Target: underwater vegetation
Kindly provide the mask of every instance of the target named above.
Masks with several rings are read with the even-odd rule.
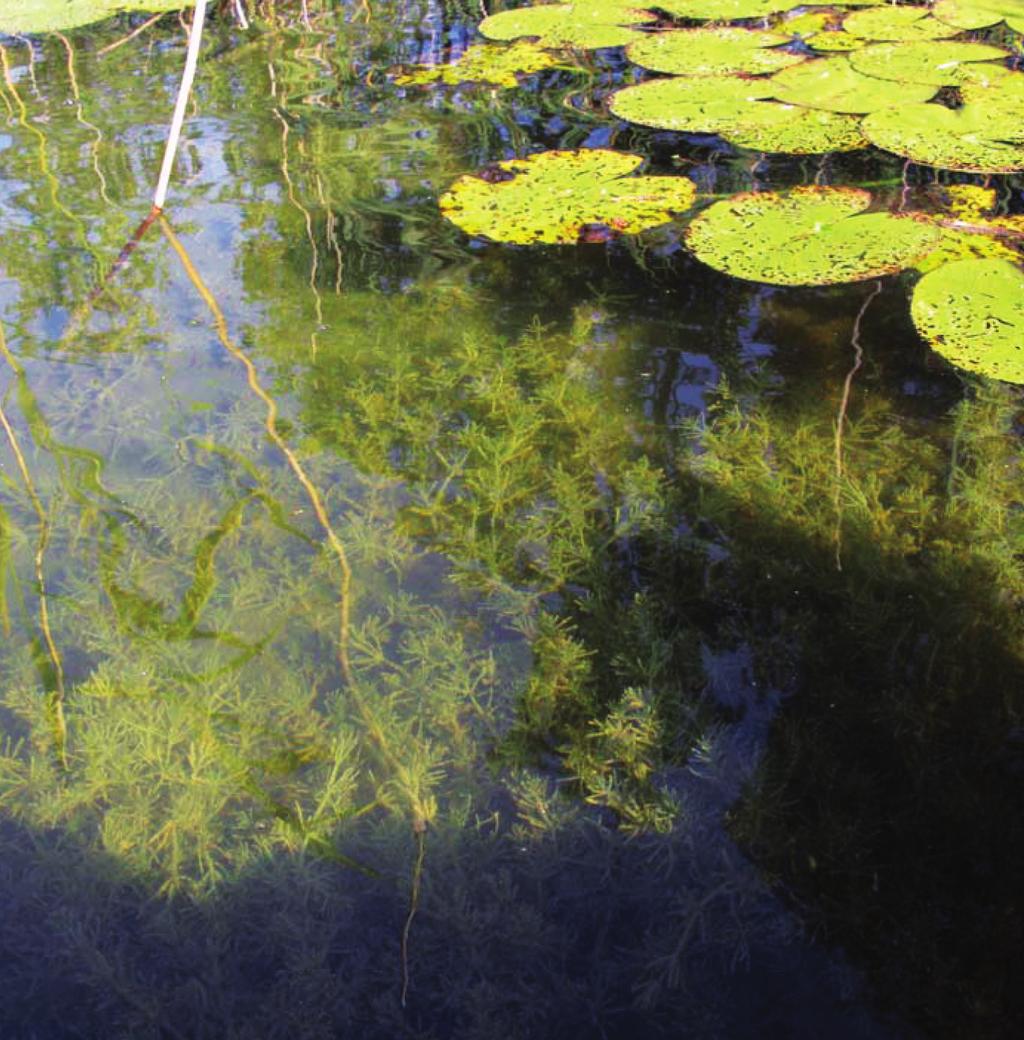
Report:
[[[185,45],[178,20],[121,15],[68,34],[1,20],[0,158],[0,1035],[15,1037],[668,1037],[1015,1037],[1024,1018],[1020,964],[1024,652],[1024,494],[1020,463],[1023,282],[1017,2],[803,7],[783,0],[674,0],[649,8],[608,0],[500,9],[394,0],[371,3],[246,3],[248,30],[226,5],[211,18],[165,220],[132,239],[149,199]]]

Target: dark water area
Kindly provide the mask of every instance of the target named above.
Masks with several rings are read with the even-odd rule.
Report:
[[[649,173],[684,174],[713,196],[807,184],[869,185],[883,199],[926,200],[945,184],[986,178],[932,171],[872,148],[822,159],[762,156],[713,138],[633,128],[607,113],[607,92],[637,76],[616,49],[594,51],[507,88],[396,85],[398,67],[452,60],[477,38],[474,5],[403,0],[341,4],[263,4],[245,32],[222,10],[211,17],[164,220],[151,226],[123,265],[114,262],[148,211],[183,61],[186,35],[174,14],[105,54],[146,16],[122,16],[65,35],[0,39],[0,1038],[720,1038],[873,1040],[1018,1037],[1024,1027],[1024,718],[1024,495],[1020,388],[955,370],[920,339],[907,310],[911,275],[819,288],[782,288],[733,279],[702,264],[682,245],[682,221],[611,241],[525,247],[472,239],[440,215],[437,198],[460,175],[548,148],[612,148],[645,156]],[[1024,214],[1024,181],[991,176],[1003,214]]]

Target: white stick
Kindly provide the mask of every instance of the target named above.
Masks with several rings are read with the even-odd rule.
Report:
[[[196,69],[204,19],[208,0],[196,0],[192,26],[189,36],[185,67],[183,72],[157,186],[153,201],[154,208],[158,210],[163,209],[184,118],[186,104],[190,93]]]

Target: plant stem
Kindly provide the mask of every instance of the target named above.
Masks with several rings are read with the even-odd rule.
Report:
[[[177,97],[158,182],[153,201],[153,208],[158,211],[163,210],[172,169],[184,118],[185,108],[195,75],[204,19],[206,11],[207,0],[196,0],[196,4],[188,44],[185,66]]]

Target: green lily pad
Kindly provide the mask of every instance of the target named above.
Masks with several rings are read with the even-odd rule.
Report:
[[[983,173],[1006,173],[1024,169],[1024,136],[999,130],[997,119],[981,105],[969,104],[955,110],[929,103],[909,105],[870,113],[862,122],[862,130],[874,145],[919,163],[947,169]]]
[[[935,93],[937,88],[924,84],[897,84],[892,81],[862,74],[854,69],[846,55],[838,55],[825,58],[810,60],[780,72],[772,77],[774,97],[779,101],[837,112],[862,114],[911,102],[927,102]]]
[[[0,32],[11,34],[37,34],[67,30],[98,22],[125,11],[140,11],[155,12],[173,10],[194,5],[194,0],[0,0]]]
[[[915,287],[911,303],[911,314],[917,328],[935,350],[957,367],[1007,382],[1024,384],[1024,271],[1004,260],[965,260],[946,265],[924,276]]]
[[[739,278],[779,285],[824,285],[862,280],[893,273],[912,266],[940,241],[942,232],[938,227],[886,213],[864,213],[872,201],[869,192],[851,188],[801,187],[786,193],[746,193],[714,204],[692,221],[686,233],[686,242],[698,259],[716,269]]]
[[[776,26],[774,31],[798,36],[819,51],[838,52],[848,51],[865,46],[865,40],[842,31],[840,21],[842,12],[831,9],[823,11],[819,10],[807,11],[786,19]]]
[[[822,31],[814,35],[807,41],[814,50],[827,53],[838,52],[848,52],[857,50],[867,45],[867,40],[839,30],[841,31]]]
[[[769,100],[773,93],[772,80],[767,78],[744,79],[733,75],[654,80],[616,92],[609,100],[610,111],[618,117],[642,125],[682,132],[715,133],[745,148],[791,154],[821,154],[832,151],[849,151],[866,145],[857,120],[849,116],[811,110]]]
[[[496,164],[498,175],[512,175],[504,181],[470,175],[461,177],[439,200],[442,214],[469,234],[509,243],[577,243],[589,225],[602,225],[615,232],[633,234],[669,221],[674,214],[690,209],[697,192],[693,182],[681,176],[631,176],[643,161],[641,156],[597,149],[578,151],[551,151]]]
[[[594,49],[623,46],[642,37],[629,26],[656,20],[654,15],[624,0],[580,0],[576,3],[531,6],[498,13],[485,18],[478,27],[483,35],[493,40],[509,41],[523,37],[537,37],[539,46],[549,48],[565,48]]]
[[[936,86],[955,85],[960,81],[961,67],[967,64],[1008,58],[1008,52],[1000,48],[980,43],[956,41],[921,41],[914,42],[874,44],[852,53],[849,59],[854,68],[863,74],[904,83],[922,83]]]
[[[702,76],[742,72],[751,74],[772,72],[803,61],[805,56],[778,49],[782,45],[790,43],[790,37],[771,32],[728,27],[668,31],[647,35],[627,48],[627,56],[633,63],[650,70],[686,76]]]
[[[660,0],[654,5],[674,17],[696,20],[723,22],[767,17],[774,14],[791,10],[801,5],[802,0]]]
[[[1019,33],[1024,33],[1024,0],[937,0],[932,11],[936,18],[962,30],[971,29],[978,29],[1004,22]]]
[[[931,16],[930,8],[921,6],[901,6],[885,5],[854,12],[847,16],[843,23],[844,30],[852,35],[878,41],[912,41],[942,39],[957,35],[960,30]]]
[[[942,230],[943,238],[937,248],[915,266],[923,273],[952,262],[967,259],[1000,259],[1018,263],[1024,260],[1024,215],[1005,215],[995,213],[997,192],[993,189],[974,185],[955,184],[933,188],[931,194],[937,196],[939,204],[936,210],[913,213],[915,219],[932,222]]]
[[[558,63],[557,56],[531,42],[518,42],[510,45],[482,44],[469,47],[455,62],[428,66],[416,66],[394,77],[398,85],[415,85],[439,83],[454,85],[473,82],[505,87],[516,87],[520,77],[546,69]]]
[[[993,124],[998,135],[1011,140],[1020,140],[1024,130],[1024,72],[1012,71],[1002,66],[978,65],[963,70],[960,85],[960,93],[965,106],[977,108],[978,112]]]

